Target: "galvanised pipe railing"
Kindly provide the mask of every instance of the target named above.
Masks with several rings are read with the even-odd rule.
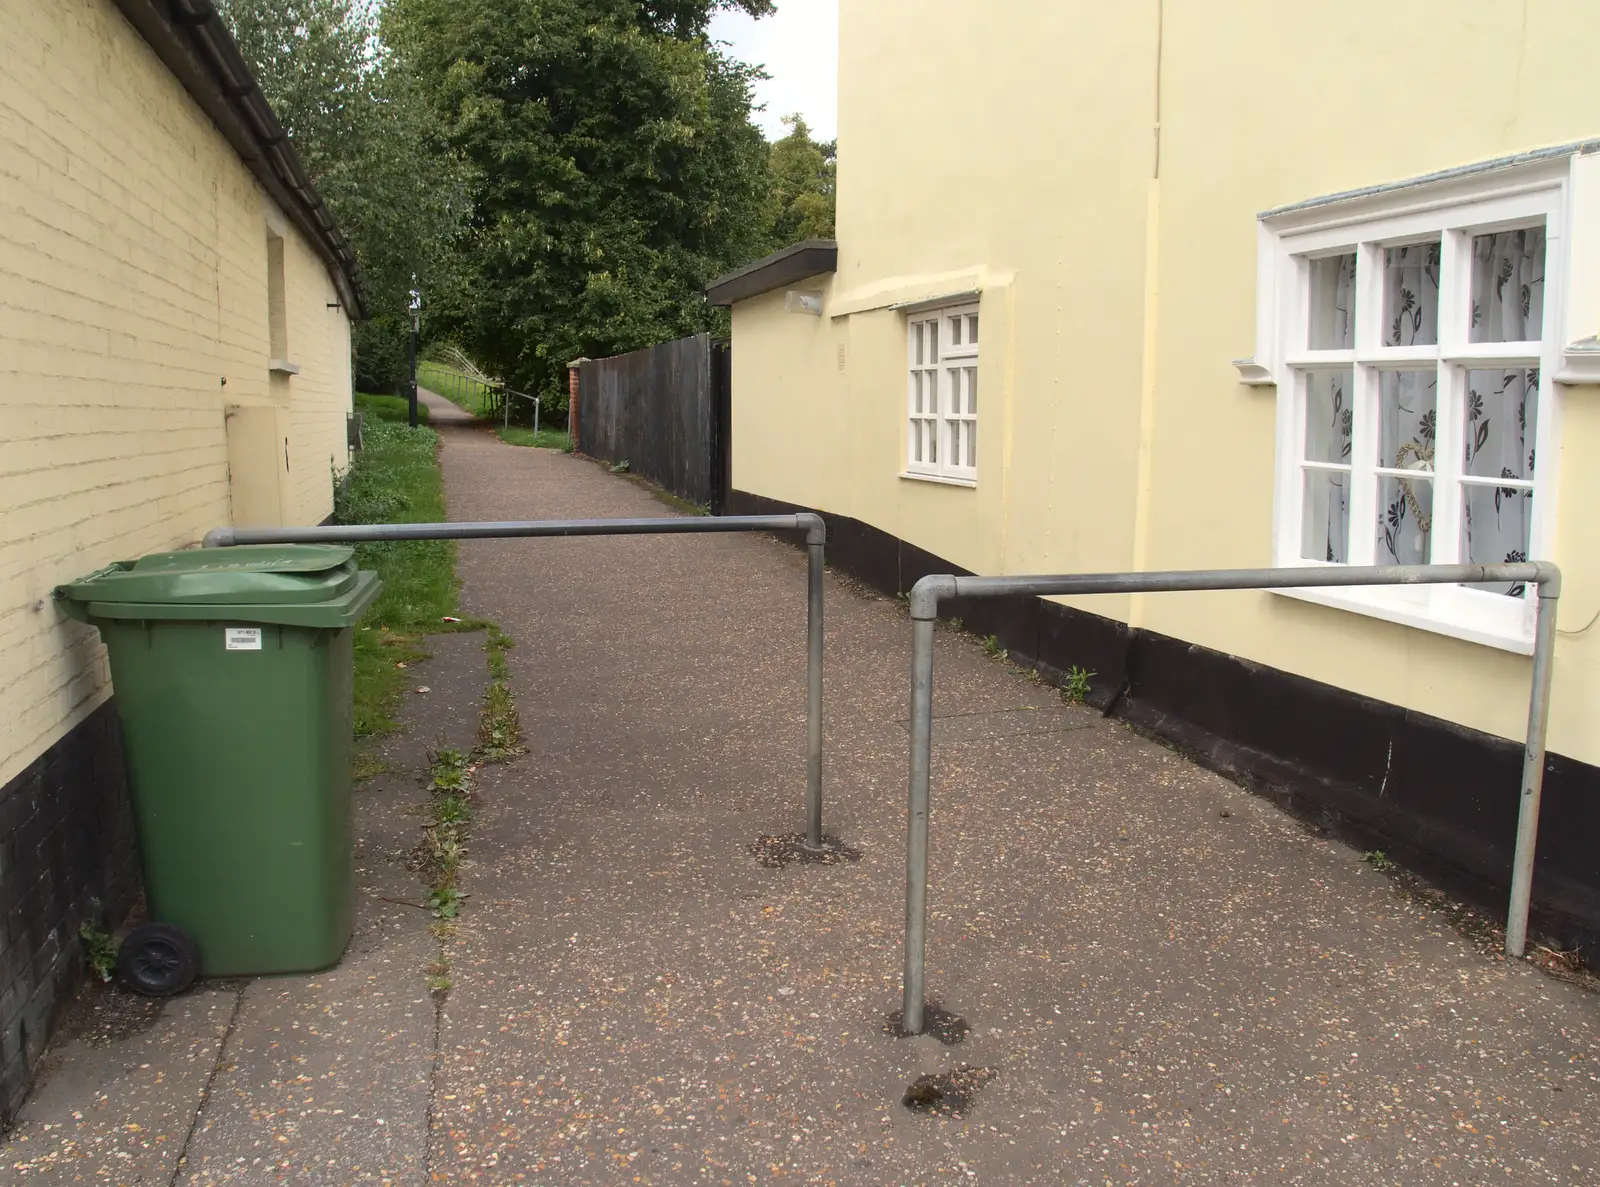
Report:
[[[1461,583],[1526,583],[1538,587],[1536,630],[1522,788],[1505,943],[1506,955],[1519,958],[1525,950],[1546,743],[1552,663],[1561,575],[1556,565],[1541,562],[1524,564],[1290,568],[1046,576],[985,577],[927,576],[916,582],[909,596],[913,644],[904,955],[901,1029],[915,1035],[924,1030],[934,629],[940,599],[1026,595],[1042,596],[1185,591]]]
[[[341,543],[411,540],[640,535],[689,535],[736,532],[805,531],[808,556],[807,709],[807,785],[805,845],[816,852],[823,848],[822,809],[824,582],[825,521],[815,513],[782,515],[576,520],[348,525],[265,529],[215,528],[204,537],[204,547],[225,547],[261,544]]]
[[[538,435],[542,401],[539,397],[529,395],[502,385],[501,389],[503,406],[503,428],[509,428],[509,419],[510,397],[516,397],[531,402],[534,408],[533,423],[533,430],[536,439]]]

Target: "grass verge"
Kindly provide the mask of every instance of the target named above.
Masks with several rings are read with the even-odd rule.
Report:
[[[353,397],[355,410],[364,413],[366,422],[381,421],[395,422],[409,424],[409,400],[400,396],[357,393]],[[418,410],[419,425],[428,422],[428,408],[419,403]]]
[[[418,362],[418,384],[444,397],[474,415],[486,415],[498,406],[497,401],[491,400],[489,384],[432,359]]]
[[[426,654],[421,645],[422,635],[481,625],[445,622],[456,610],[455,544],[451,541],[398,541],[357,545],[359,567],[376,571],[384,584],[381,595],[355,632],[355,733],[358,740],[387,733],[394,728],[393,709],[408,680],[406,666]],[[431,429],[379,421],[366,428],[364,446],[336,492],[335,512],[339,523],[432,522],[445,520],[442,474],[437,461],[437,434]]]
[[[512,445],[558,450],[571,453],[573,448],[569,432],[562,430],[554,430],[542,428],[536,433],[530,427],[514,425],[498,429],[497,434],[502,441]]]

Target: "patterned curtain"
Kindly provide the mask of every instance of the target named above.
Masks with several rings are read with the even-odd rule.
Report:
[[[1306,460],[1347,464],[1351,462],[1353,410],[1350,372],[1312,372],[1307,378],[1307,403]],[[1302,554],[1308,559],[1347,564],[1349,533],[1349,474],[1337,471],[1307,471],[1302,526]],[[1327,269],[1314,283],[1312,345],[1318,349],[1351,349],[1354,345],[1353,318],[1356,257],[1352,254],[1316,262],[1319,269]]]
[[[1380,436],[1378,461],[1381,466],[1415,471],[1418,479],[1384,477],[1379,480],[1380,519],[1376,527],[1376,563],[1422,564],[1430,561],[1437,396],[1437,370],[1384,371],[1380,376]],[[1388,346],[1437,345],[1441,248],[1437,242],[1388,249],[1384,254],[1384,344]]]
[[[1529,229],[1476,237],[1473,247],[1473,303],[1470,336],[1472,342],[1538,341],[1542,336],[1545,242],[1544,229]],[[1535,438],[1540,371],[1536,368],[1503,368],[1469,372],[1465,430],[1464,475],[1532,480],[1535,472]],[[1467,563],[1516,563],[1528,559],[1532,516],[1532,491],[1516,487],[1464,486],[1461,553]],[[1522,585],[1484,587],[1512,596],[1522,596]]]

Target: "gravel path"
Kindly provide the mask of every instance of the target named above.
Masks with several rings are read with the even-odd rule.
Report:
[[[959,1046],[884,1033],[899,990],[908,629],[902,606],[829,580],[826,821],[861,857],[848,865],[765,867],[759,838],[798,830],[803,792],[804,561],[799,551],[763,537],[468,542],[461,551],[466,609],[498,619],[520,642],[510,658],[530,753],[484,780],[467,917],[454,942],[455,989],[443,1013],[434,1170],[451,1181],[741,1183],[778,1178],[827,1183],[1597,1183],[1596,998],[1523,965],[1489,959],[1343,846],[1317,838],[1264,802],[1089,711],[1073,709],[953,631],[939,634],[930,991],[971,1026]],[[649,493],[579,458],[504,446],[485,433],[447,432],[444,469],[454,518],[667,515]],[[901,1103],[923,1076],[952,1077],[910,1093],[942,1110],[920,1115]],[[972,1093],[962,1116],[948,1114],[961,1089]]]

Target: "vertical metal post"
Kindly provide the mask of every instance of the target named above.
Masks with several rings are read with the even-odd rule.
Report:
[[[418,333],[415,318],[409,341],[409,372],[410,376],[408,410],[408,424],[412,429],[418,426],[418,384],[416,350]]]
[[[1534,651],[1522,785],[1510,900],[1506,929],[1505,952],[1508,957],[1521,957],[1525,951],[1543,780],[1560,579],[1539,587]]]
[[[534,397],[534,422],[533,426],[535,441],[536,443],[538,438],[541,406],[541,401],[539,397]]]
[[[503,427],[509,429],[509,406],[510,394],[509,389],[502,389],[503,413]]]
[[[823,751],[824,568],[824,544],[808,539],[808,637],[807,756],[806,845],[821,850],[823,843],[822,818],[823,803],[822,778]]]
[[[931,751],[934,619],[913,619],[913,645],[910,720],[910,764],[907,842],[907,884],[901,1029],[908,1034],[921,1034],[924,1028],[926,921]]]
[[[421,295],[417,288],[413,287],[410,291],[411,332],[409,342],[409,388],[408,421],[409,427],[416,428],[418,424],[418,373],[417,350],[420,328]],[[413,275],[413,286],[417,283]]]

